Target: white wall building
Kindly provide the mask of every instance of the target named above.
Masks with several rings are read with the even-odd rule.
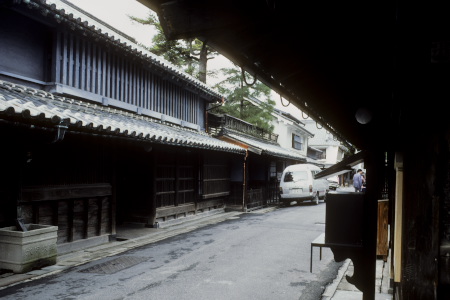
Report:
[[[338,140],[329,132],[323,128],[310,118],[300,120],[305,124],[305,128],[315,135],[309,139],[309,150],[308,156],[311,156],[310,153],[314,153],[318,154],[317,157],[311,157],[317,159],[317,162],[323,164],[325,168],[328,168],[344,159],[345,153],[350,150]],[[341,185],[346,184],[351,184],[353,173],[355,173],[350,171],[339,176],[339,178],[332,178],[333,180],[338,181]],[[359,164],[353,167],[354,170],[361,169],[365,170],[363,164]]]
[[[272,113],[273,119],[271,123],[274,127],[273,133],[278,134],[278,144],[283,148],[305,157],[307,161],[312,163],[316,161],[307,157],[307,152],[309,140],[315,135],[307,130],[304,123],[299,119],[288,113],[274,107],[274,112]],[[259,107],[261,102],[261,101],[254,98],[244,98],[248,101]]]
[[[311,139],[314,135],[312,133],[305,129],[304,123],[299,120],[288,113],[282,112],[281,110],[275,109],[274,114],[273,112],[274,120],[271,122],[274,126],[274,133],[278,135],[278,142],[281,147],[285,148],[302,155],[307,158],[307,150],[310,137]]]

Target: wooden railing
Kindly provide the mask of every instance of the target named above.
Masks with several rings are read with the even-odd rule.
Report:
[[[255,189],[247,191],[246,195],[247,197],[247,209],[250,210],[259,208],[265,206],[264,195],[264,190],[265,189],[261,188],[259,189]]]
[[[208,130],[211,134],[216,135],[220,133],[223,128],[229,129],[250,135],[256,137],[263,139],[272,141],[277,142],[278,136],[277,134],[271,133],[257,126],[234,117],[229,115],[220,115],[208,114]]]
[[[276,142],[278,138],[278,135],[267,131],[252,124],[239,119],[228,115],[224,115],[224,127],[227,128],[233,129],[238,131],[244,133],[257,137],[269,140]]]

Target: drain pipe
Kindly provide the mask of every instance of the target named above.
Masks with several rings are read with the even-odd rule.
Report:
[[[56,134],[55,138],[51,143],[51,144],[59,142],[63,140],[66,132],[68,128],[69,127],[65,125],[64,121],[62,121],[57,125],[56,126],[57,131]]]
[[[247,163],[248,151],[246,148],[246,153],[244,158],[243,169],[243,202],[242,211],[245,212],[247,211],[246,207],[247,199],[246,186],[247,188]]]

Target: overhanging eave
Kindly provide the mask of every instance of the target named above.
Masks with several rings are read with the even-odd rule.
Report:
[[[315,179],[332,177],[333,176],[340,175],[349,172],[353,170],[352,167],[360,163],[364,162],[364,159],[366,154],[365,150],[346,158],[340,162],[335,164],[332,166],[320,172],[315,175]]]

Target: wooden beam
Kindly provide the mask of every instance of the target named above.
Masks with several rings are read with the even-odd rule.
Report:
[[[394,282],[401,283],[402,267],[402,236],[403,224],[402,226],[403,218],[403,158],[401,153],[396,153],[395,160],[396,177],[395,198],[395,213],[394,234],[393,253],[394,277]]]

